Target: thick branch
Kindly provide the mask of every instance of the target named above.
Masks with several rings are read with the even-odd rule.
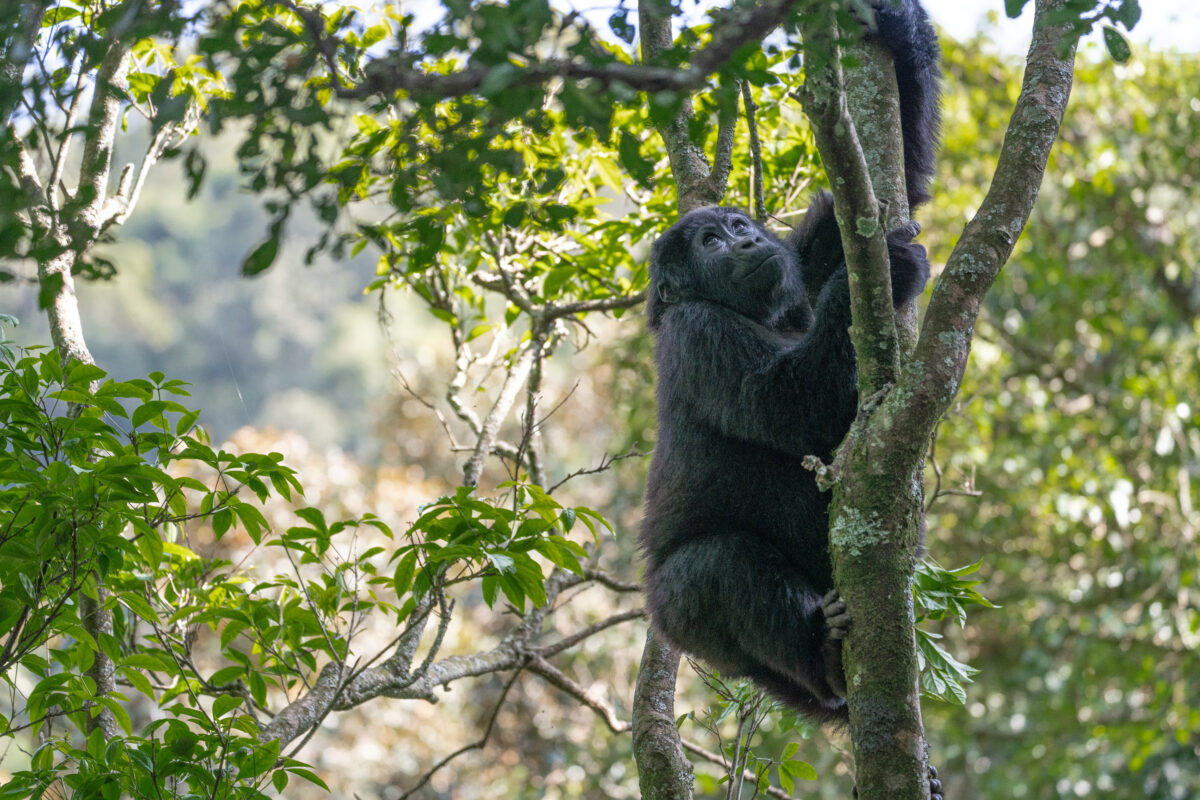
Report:
[[[590,82],[599,87],[621,85],[649,93],[667,91],[689,93],[701,87],[710,75],[720,69],[744,44],[759,41],[786,18],[796,0],[769,0],[761,5],[736,8],[722,18],[710,42],[693,56],[689,66],[681,68],[614,62],[600,65],[560,59],[518,61],[519,56],[513,53],[512,62],[521,70],[511,81],[510,86],[542,85],[553,79]],[[318,39],[318,51],[328,54],[326,63],[336,77],[335,89],[342,97],[355,98],[381,93],[390,94],[398,91],[450,99],[476,93],[493,71],[492,67],[476,67],[449,74],[439,74],[416,71],[401,61],[408,56],[402,52],[397,59],[372,63],[368,68],[366,78],[359,86],[349,87],[342,83],[339,70],[328,48]],[[645,52],[646,36],[643,32],[643,62],[651,62],[657,54],[670,47],[670,16],[657,16],[667,30],[666,43],[652,54]],[[640,25],[645,26],[646,2],[639,7]]]
[[[94,360],[85,341],[72,272],[82,251],[92,243],[99,230],[98,215],[104,199],[121,104],[117,83],[123,81],[128,69],[129,45],[115,41],[110,43],[97,74],[80,170],[80,187],[77,196],[82,201],[75,220],[83,223],[84,229],[76,234],[58,221],[47,207],[45,214],[50,224],[43,233],[55,243],[56,254],[38,262],[38,277],[43,293],[50,296],[47,312],[52,337],[64,366],[73,361],[91,364]],[[81,591],[80,610],[83,627],[97,639],[114,631],[111,613],[103,604],[108,593],[97,573],[94,597]],[[97,650],[88,673],[95,683],[95,696],[103,696],[115,691],[115,667],[106,653]],[[88,731],[99,729],[106,739],[113,739],[120,731],[113,711],[104,707],[88,720]],[[42,194],[49,204],[56,187],[45,186]],[[26,193],[33,191],[30,176],[25,176]],[[71,413],[78,413],[79,407],[72,406]]]
[[[110,43],[95,78],[93,99],[89,113],[80,173],[79,185],[76,195],[82,204],[79,214],[80,219],[88,228],[87,234],[89,242],[99,233],[102,226],[101,213],[108,196],[108,184],[115,140],[124,95],[120,86],[124,82],[130,66],[128,57],[133,43],[118,40]]]
[[[691,800],[693,788],[693,767],[684,754],[674,716],[674,697],[680,654],[652,628],[648,633],[642,656],[632,709],[634,750],[642,796],[650,800]],[[677,208],[681,216],[696,208],[719,203],[725,194],[729,171],[727,162],[732,151],[732,124],[723,119],[718,138],[717,170],[712,170],[701,148],[690,139],[689,128],[695,113],[690,99],[685,99],[669,124],[658,126],[667,151],[677,190]],[[652,61],[672,45],[671,16],[660,13],[661,6],[646,2],[638,5],[643,61]],[[760,31],[760,38],[773,26]]]
[[[633,704],[633,741],[635,760],[638,767],[640,788],[643,800],[688,800],[692,797],[693,767],[684,755],[674,715],[675,684],[681,655],[651,628],[648,633],[639,670]]]
[[[919,527],[898,499],[911,489],[934,425],[955,396],[967,359],[974,324],[982,299],[1010,252],[1030,213],[1069,94],[1072,56],[1066,45],[1067,29],[1050,29],[1045,14],[1064,0],[1038,0],[1034,39],[1025,80],[989,194],[975,219],[969,224],[935,290],[913,358],[905,364],[900,383],[871,419],[863,437],[850,454],[831,514],[831,547],[837,584],[856,621],[846,641],[845,660],[859,791],[864,798],[913,798],[924,796],[916,768],[924,759],[915,672],[915,653],[910,657],[912,631],[911,564]],[[889,662],[886,672],[859,659],[872,649]],[[893,597],[907,606],[880,608],[879,597]]]
[[[851,288],[852,338],[858,360],[859,395],[866,398],[894,381],[899,370],[899,354],[884,225],[867,162],[846,102],[844,79],[837,51],[838,33],[833,6],[817,6],[802,18],[801,29],[808,57],[803,98],[805,110],[811,121],[815,140],[833,188],[836,215],[842,236]]]
[[[609,298],[595,299],[562,304],[550,304],[544,313],[547,320],[551,320],[596,311],[608,311],[636,307],[646,300],[646,290],[634,294]]]
[[[22,142],[18,140],[15,144],[18,162],[17,179],[26,196],[32,224],[39,227],[48,228],[52,225],[53,219],[50,214],[48,195],[43,186],[37,172],[37,168],[32,156]]]
[[[585,580],[556,569],[546,583],[546,604],[529,611],[517,626],[491,649],[475,654],[450,656],[435,661],[437,643],[420,668],[410,671],[416,637],[404,637],[393,656],[377,666],[369,667],[354,674],[351,665],[332,661],[323,667],[311,690],[291,703],[260,731],[260,740],[278,739],[283,746],[303,735],[319,723],[330,711],[347,710],[382,696],[400,699],[420,699],[437,702],[436,688],[461,679],[514,669],[524,669],[536,660],[561,651],[560,642],[540,647],[533,643],[561,593]],[[593,635],[619,621],[640,616],[641,611],[625,615],[617,615],[604,624],[592,626],[588,630]],[[573,645],[584,637],[570,637]]]
[[[880,41],[863,37],[843,45],[843,50],[855,66],[845,70],[844,78],[848,109],[862,141],[867,144],[863,151],[873,189],[880,205],[881,220],[885,231],[893,230],[908,222],[910,215],[904,165],[904,148],[895,68],[891,55]],[[896,310],[896,322],[901,354],[911,353],[917,338],[917,306],[914,299]]]
[[[763,180],[763,171],[761,145],[758,132],[756,113],[757,106],[753,99],[750,84],[744,80],[741,85],[745,116],[747,123],[751,161],[750,177],[751,181],[751,189],[749,193],[753,200],[753,212],[756,220],[762,223],[766,222],[768,214],[765,203]]]
[[[168,148],[186,139],[198,118],[198,113],[187,113],[184,123],[171,123],[164,126],[155,133],[138,168],[135,182],[128,179],[128,170],[132,169],[132,165],[127,165],[117,192],[107,200],[100,222],[101,228],[124,224],[137,204],[150,172],[161,158]],[[194,108],[188,112],[195,112]]]
[[[719,203],[725,193],[728,171],[724,169],[724,177],[718,182],[703,149],[690,139],[690,125],[695,116],[690,97],[682,101],[673,119],[668,124],[658,127],[667,150],[672,172],[677,188],[677,202],[680,216],[696,208]],[[653,61],[672,46],[671,17],[660,13],[653,3],[640,3],[639,8],[639,25],[641,33],[642,61]],[[728,149],[720,143],[719,148]]]
[[[23,86],[23,75],[35,52],[35,47],[43,16],[50,4],[49,0],[35,0],[23,4],[16,23],[7,42],[0,41],[0,128],[7,126],[14,111],[20,103]]]
[[[530,481],[540,486],[546,486],[544,463],[544,446],[541,434],[541,421],[538,417],[539,411],[544,361],[548,351],[547,344],[549,336],[546,330],[540,325],[535,328],[531,343],[532,361],[526,391],[525,418],[523,422],[524,430],[520,449],[524,452],[525,462],[529,470]]]
[[[50,190],[47,198],[53,211],[57,213],[61,209],[60,190],[74,136],[65,134],[60,136],[59,145],[51,160],[52,168],[50,176],[46,183]],[[74,130],[78,114],[83,102],[85,92],[83,91],[84,72],[87,68],[86,62],[80,64],[79,72],[65,121],[61,128],[64,133]]]

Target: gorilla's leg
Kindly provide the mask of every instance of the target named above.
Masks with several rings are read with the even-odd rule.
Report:
[[[729,676],[750,676],[781,699],[804,713],[826,718],[839,716],[843,702],[826,677],[826,663],[840,667],[840,638],[832,640],[828,631],[845,630],[845,609],[836,598],[829,604],[776,549],[749,534],[725,531],[701,536],[677,549],[646,575],[649,603],[656,626],[672,641]],[[827,657],[827,641],[838,651],[834,661]]]

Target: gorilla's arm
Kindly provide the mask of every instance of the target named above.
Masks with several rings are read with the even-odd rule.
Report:
[[[799,225],[787,238],[787,244],[795,253],[801,268],[804,285],[810,292],[818,292],[832,274],[843,262],[843,250],[840,231],[835,217],[833,195],[826,190],[817,193]]]
[[[802,222],[788,237],[787,244],[795,253],[801,268],[804,284],[811,291],[819,290],[836,270],[844,264],[844,254],[840,233],[834,213],[833,197],[828,191],[822,191],[816,195]],[[911,241],[919,231],[919,226],[912,222],[887,234],[892,281],[894,303],[897,307],[921,294],[929,275],[929,268],[925,248]]]
[[[917,0],[870,0],[876,11],[876,36],[892,54],[897,77],[905,161],[905,174],[910,210],[931,198],[926,189],[935,169],[935,158],[940,126],[940,49],[936,33],[924,9]]]

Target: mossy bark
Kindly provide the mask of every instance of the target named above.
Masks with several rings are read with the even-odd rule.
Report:
[[[835,582],[854,619],[844,654],[851,718],[850,727],[859,797],[918,798],[928,797],[927,766],[919,692],[912,585],[923,507],[921,464],[889,456],[889,443],[877,437],[854,441],[831,505],[831,550],[834,560]],[[843,72],[847,107],[854,122],[878,205],[879,221],[885,232],[906,223],[908,214],[897,86],[891,57],[880,44],[861,41],[844,49],[853,65]],[[878,372],[894,382],[899,365],[910,353],[916,338],[916,305],[911,303],[897,310],[894,326],[889,326],[898,362],[878,366]],[[874,386],[862,386],[864,392],[878,389]]]

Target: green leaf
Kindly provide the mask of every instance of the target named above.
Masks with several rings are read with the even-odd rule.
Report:
[[[135,668],[144,670],[164,672],[173,672],[177,669],[174,662],[166,653],[144,651],[137,653],[133,653],[125,657],[122,661],[122,666],[131,669]]]
[[[250,277],[258,275],[270,268],[277,256],[280,241],[277,234],[273,234],[260,244],[247,256],[242,265],[241,271],[244,276]]]
[[[152,419],[162,415],[167,406],[166,401],[156,400],[152,400],[134,409],[131,419],[131,423],[135,428],[139,427]]]
[[[498,571],[505,574],[515,574],[515,563],[512,556],[502,552],[489,552],[486,553],[487,558]]]
[[[104,764],[104,754],[107,741],[103,730],[99,725],[88,734],[86,741],[86,751],[91,758]],[[99,706],[94,706],[90,711],[93,716],[99,712]],[[103,698],[95,698],[100,701]]]
[[[819,777],[815,768],[807,762],[796,759],[784,760],[780,765],[781,772],[785,772],[795,780],[806,780],[811,781],[815,780]]]
[[[222,687],[241,678],[245,672],[245,667],[240,665],[233,665],[218,670],[209,677],[208,683],[217,687]]]
[[[232,695],[220,695],[213,701],[213,716],[219,718],[240,706],[243,702],[240,697]]]
[[[105,378],[107,374],[104,370],[93,364],[77,362],[73,363],[67,374],[66,383],[75,386],[85,386],[94,381],[99,381]]]
[[[1103,28],[1103,36],[1106,48],[1113,60],[1119,63],[1125,63],[1131,58],[1132,52],[1129,44],[1125,37],[1115,28],[1106,24]]]
[[[578,272],[578,267],[573,264],[568,264],[553,269],[548,273],[543,285],[543,294],[548,297],[557,295],[562,286]]]
[[[1138,0],[1123,0],[1117,8],[1110,11],[1111,18],[1122,23],[1127,30],[1132,30],[1140,19],[1142,13],[1140,7]]]
[[[171,752],[178,757],[187,757],[193,752],[199,740],[198,736],[181,723],[174,723],[167,728],[164,738]]]
[[[308,522],[316,530],[323,533],[328,530],[328,526],[321,510],[313,507],[307,507],[295,511],[296,515]]]
[[[535,605],[540,607],[546,603],[545,580],[540,567],[531,557],[523,553],[514,553],[513,558],[516,569],[515,577],[521,588],[524,595],[528,596]]]
[[[469,342],[489,332],[493,327],[487,323],[482,323],[473,327],[467,335],[465,341]]]
[[[522,223],[527,215],[528,211],[527,205],[523,202],[519,202],[512,205],[507,209],[503,217],[503,224],[507,227],[517,227]]]
[[[96,702],[102,705],[110,711],[118,724],[127,736],[132,735],[132,723],[130,715],[118,698],[111,695],[102,695],[95,698]]]
[[[144,598],[139,595],[131,593],[122,593],[121,600],[128,608],[145,621],[150,623],[157,624],[159,619],[153,608]],[[127,664],[130,659],[126,659]]]
[[[519,613],[523,613],[525,604],[525,594],[520,583],[512,576],[501,574],[498,578],[498,583],[506,598]]]
[[[152,685],[148,678],[138,670],[129,668],[122,667],[121,673],[124,677],[134,688],[152,701],[156,700],[156,695]]]
[[[245,778],[257,776],[263,774],[273,767],[279,757],[280,742],[277,738],[263,743],[252,751],[249,756],[241,761],[239,777]]]
[[[1015,19],[1020,16],[1024,7],[1029,0],[1005,0],[1005,9],[1007,17]]]
[[[318,786],[328,792],[330,791],[329,787],[314,773],[307,769],[288,767],[286,771]]]
[[[499,592],[500,586],[496,575],[492,574],[485,574],[481,580],[481,590],[483,598],[489,608],[493,608]]]
[[[51,27],[65,21],[78,17],[81,13],[78,9],[64,6],[59,6],[54,8],[49,9],[44,15],[41,23],[42,27]]]
[[[403,596],[408,593],[411,589],[417,561],[417,551],[413,548],[403,556],[398,563],[393,576],[394,591],[398,597]]]
[[[618,150],[622,165],[641,186],[649,187],[654,171],[654,163],[641,155],[641,143],[638,138],[628,131],[622,131],[620,138]]]

